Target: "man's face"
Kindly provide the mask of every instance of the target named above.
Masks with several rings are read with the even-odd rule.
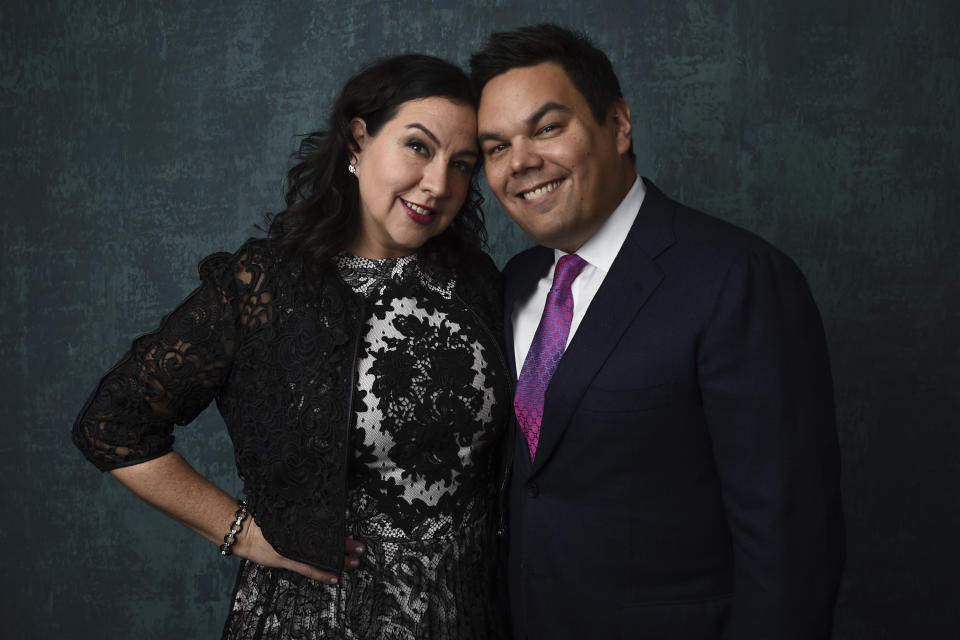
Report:
[[[491,79],[483,89],[478,112],[479,138],[489,185],[509,215],[529,236],[542,245],[570,253],[575,251],[594,234],[626,194],[635,179],[635,173],[626,155],[630,142],[630,111],[622,99],[612,107],[603,124],[597,122],[585,98],[574,86],[561,66],[547,62],[535,66],[515,68]]]

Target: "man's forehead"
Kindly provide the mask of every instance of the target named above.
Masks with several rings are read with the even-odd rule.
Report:
[[[571,90],[577,91],[565,70],[555,62],[544,62],[536,65],[511,68],[491,78],[484,87],[481,93],[481,104],[486,98],[489,102],[492,96],[500,97],[512,94],[516,95],[521,94],[527,95],[562,94]]]
[[[570,81],[565,71],[554,63],[542,63],[531,67],[520,67],[509,70],[491,79],[484,88],[481,94],[478,112],[481,128],[496,125],[496,121],[511,120],[530,121],[553,110],[575,111],[578,104],[585,101]]]

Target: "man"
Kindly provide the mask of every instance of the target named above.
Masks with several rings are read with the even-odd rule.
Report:
[[[515,407],[518,420],[509,489],[509,595],[516,639],[567,638],[771,639],[828,637],[843,555],[838,453],[829,366],[821,322],[805,280],[788,257],[754,235],[672,201],[633,169],[630,111],[608,58],[582,37],[550,24],[492,35],[486,48],[471,58],[471,72],[480,95],[479,134],[489,185],[513,220],[540,245],[515,256],[506,267],[506,345],[517,380]]]

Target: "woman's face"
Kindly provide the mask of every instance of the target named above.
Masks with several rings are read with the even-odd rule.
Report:
[[[381,127],[376,136],[370,135],[363,120],[355,117],[350,126],[358,147],[354,151],[356,174],[359,185],[361,215],[357,234],[347,249],[353,254],[374,259],[410,255],[430,238],[444,231],[452,221],[464,202],[478,157],[475,110],[471,106],[440,97],[429,97],[402,103],[392,119]]]

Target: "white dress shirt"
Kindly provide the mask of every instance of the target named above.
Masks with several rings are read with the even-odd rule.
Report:
[[[574,308],[571,326],[567,341],[568,346],[591,303],[611,267],[637,215],[645,195],[643,180],[637,177],[626,196],[593,236],[586,241],[575,253],[587,262],[571,286]],[[547,273],[540,279],[532,296],[526,300],[516,302],[512,312],[512,318],[516,367],[519,375],[538,326],[552,283],[556,261],[566,253],[555,249],[554,262]]]

